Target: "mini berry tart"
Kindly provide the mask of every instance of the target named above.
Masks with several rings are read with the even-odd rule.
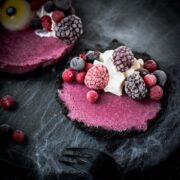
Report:
[[[23,74],[31,71],[40,67],[44,68],[44,67],[55,64],[71,51],[74,44],[83,32],[83,28],[81,19],[75,15],[72,7],[70,1],[58,0],[33,0],[29,1],[25,0],[7,0],[0,2],[0,53],[0,71],[6,72],[12,74]]]
[[[70,63],[70,68],[65,70],[61,79],[58,91],[58,98],[60,103],[63,108],[63,113],[78,126],[95,135],[99,135],[104,137],[125,136],[132,134],[135,132],[143,132],[147,131],[149,123],[154,121],[160,114],[162,106],[162,98],[164,94],[164,86],[167,80],[166,73],[161,70],[157,70],[158,67],[156,62],[150,58],[150,56],[146,54],[134,52],[129,48],[125,46],[121,46],[113,50],[106,50],[105,52],[89,51],[85,54],[78,57],[73,58]],[[72,74],[78,74],[78,71],[85,72],[80,77],[74,78]],[[65,74],[69,74],[68,78],[63,76]]]

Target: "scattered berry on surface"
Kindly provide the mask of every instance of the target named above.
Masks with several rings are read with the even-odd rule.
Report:
[[[99,96],[97,92],[93,90],[89,91],[88,90],[86,97],[89,102],[94,103],[98,100]]]
[[[146,60],[144,63],[144,68],[150,71],[150,72],[154,72],[157,68],[157,63],[153,60]]]
[[[73,81],[75,78],[75,72],[74,71],[70,69],[66,69],[63,73],[62,75],[62,79],[66,82],[68,82],[68,83]]]
[[[54,20],[57,24],[58,23],[65,17],[64,12],[59,10],[55,10],[52,14],[52,15],[53,22]]]
[[[167,76],[165,72],[161,70],[157,70],[152,73],[156,76],[157,79],[157,83],[161,86],[164,86],[165,85],[167,80]]]
[[[145,84],[149,87],[153,86],[157,83],[157,79],[155,75],[151,74],[148,74],[144,76],[144,80]]]
[[[78,57],[73,57],[75,58],[71,59],[70,64],[70,66],[73,70],[78,71],[82,71],[83,70],[85,66],[85,62],[82,58]]]
[[[1,107],[6,110],[10,109],[14,106],[15,102],[13,97],[9,95],[5,96],[4,97],[0,99],[0,107]]]
[[[163,96],[164,92],[163,94],[163,90],[161,86],[157,85],[154,86],[149,89],[149,98],[153,100],[159,101]]]
[[[13,142],[21,144],[24,143],[25,139],[25,135],[23,131],[21,130],[15,130],[12,135],[12,138]]]

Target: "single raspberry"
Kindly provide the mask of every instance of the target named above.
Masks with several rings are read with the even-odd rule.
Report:
[[[84,72],[80,72],[76,74],[76,82],[80,83],[84,83],[84,81],[86,73]]]
[[[90,68],[94,66],[92,63],[87,63],[86,62],[85,67],[83,71],[87,72]]]
[[[42,26],[45,31],[49,31],[49,32],[53,30],[51,30],[52,22],[51,17],[47,15],[45,15],[41,17],[41,22]]]
[[[109,80],[109,76],[108,71],[106,67],[102,65],[96,65],[89,69],[85,77],[85,81],[84,81],[86,86],[91,89],[104,89],[107,85]]]
[[[153,100],[159,101],[163,96],[164,92],[163,94],[163,90],[161,86],[157,85],[156,85],[152,87],[151,87],[149,91],[149,98]]]
[[[144,80],[145,84],[149,87],[153,86],[157,83],[157,79],[155,75],[151,74],[148,74],[144,76]]]
[[[148,60],[144,62],[144,68],[150,71],[150,72],[154,72],[157,68],[157,63],[153,60]]]
[[[136,99],[140,100],[146,97],[147,91],[147,89],[145,83],[143,79],[139,74],[140,73],[136,72],[134,73],[128,77],[126,81],[125,82],[125,91],[128,96],[134,99]]]
[[[69,69],[67,69],[63,72],[62,76],[62,79],[66,82],[72,82],[75,78],[75,72]]]
[[[57,23],[54,29],[56,33],[56,36],[61,39],[68,44],[74,44],[75,42],[83,32],[83,28],[81,19],[78,17],[74,15],[70,15],[66,17],[61,21],[62,22]]]
[[[52,18],[54,22],[58,23],[65,17],[64,12],[59,10],[55,10],[52,14]]]
[[[125,46],[121,46],[116,49],[114,51],[112,60],[114,65],[115,65],[117,70],[121,72],[124,72],[128,70],[133,64],[134,60],[134,56],[130,48],[129,48]]]
[[[25,135],[23,131],[19,130],[15,130],[12,135],[12,138],[13,142],[17,143],[21,143],[19,144],[24,143],[25,139]]]
[[[85,66],[85,62],[82,58],[78,57],[73,57],[75,58],[71,59],[70,64],[70,66],[73,70],[78,71],[82,71],[83,70]]]
[[[15,103],[14,98],[12,96],[8,95],[0,99],[0,107],[1,107],[6,110],[7,110],[13,107]]]
[[[167,80],[167,76],[165,72],[161,70],[157,70],[152,73],[156,76],[157,79],[157,82],[159,85],[164,86]]]
[[[97,92],[93,90],[89,91],[88,91],[86,95],[87,100],[92,103],[94,103],[98,100],[99,96]]]

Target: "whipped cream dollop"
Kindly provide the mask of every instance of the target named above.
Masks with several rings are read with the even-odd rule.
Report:
[[[52,19],[52,13],[47,13],[44,8],[44,6],[42,6],[36,13],[36,15],[40,18],[46,15],[50,16],[52,21],[51,31],[52,30],[51,32],[44,31],[43,29],[39,29],[35,30],[35,34],[41,37],[52,37],[57,38],[54,28],[55,28],[56,24]]]
[[[109,92],[118,96],[122,96],[123,92],[123,90],[125,79],[136,71],[140,69],[143,66],[144,62],[142,59],[134,59],[134,63],[133,63],[132,67],[125,72],[124,73],[117,71],[117,70],[113,63],[112,58],[112,57],[114,50],[108,50],[103,53],[100,53],[100,55],[99,60],[95,60],[94,63],[94,65],[96,65],[100,64],[105,66],[108,70],[109,76],[109,80],[107,85],[104,89],[105,92]]]

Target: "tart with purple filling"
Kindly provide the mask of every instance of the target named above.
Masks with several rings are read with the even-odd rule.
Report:
[[[64,0],[49,1],[45,0],[33,0],[29,1],[25,0],[6,0],[0,2],[0,53],[0,71],[6,72],[12,74],[23,74],[31,71],[40,67],[44,68],[44,67],[55,64],[71,51],[74,45],[74,44],[83,32],[83,29],[81,19],[75,15],[70,1]]]
[[[70,63],[70,68],[66,69],[62,74],[62,80],[58,92],[58,96],[59,100],[66,111],[62,111],[70,120],[74,122],[80,127],[85,129],[95,135],[104,135],[111,136],[115,135],[125,136],[130,134],[133,132],[143,132],[147,131],[149,123],[156,119],[161,109],[161,100],[164,94],[164,88],[167,78],[166,73],[163,71],[158,69],[157,63],[148,56],[146,57],[142,54],[133,53],[131,49],[125,46],[121,46],[113,50],[106,50],[105,52],[89,51],[85,54],[82,54],[78,57],[73,58]]]

